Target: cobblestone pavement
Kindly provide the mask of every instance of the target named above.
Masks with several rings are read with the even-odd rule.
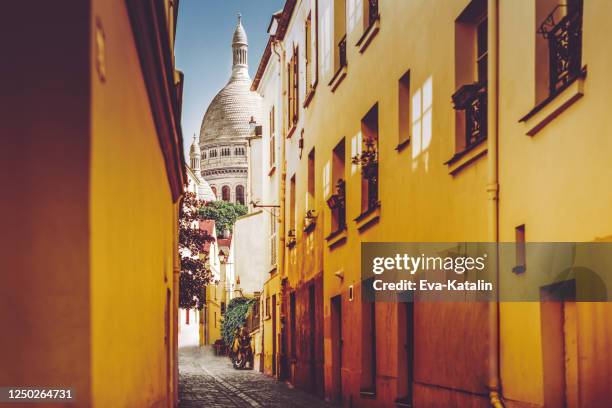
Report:
[[[300,390],[290,388],[289,386],[254,370],[236,370],[232,367],[228,357],[216,357],[210,347],[188,346],[179,349],[179,378],[180,408],[193,408],[197,407],[214,408],[239,407],[289,407],[302,408],[319,407],[330,408],[335,406]]]

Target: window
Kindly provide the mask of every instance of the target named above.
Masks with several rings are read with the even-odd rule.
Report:
[[[430,77],[425,82],[422,87],[417,90],[413,95],[411,100],[412,106],[412,155],[413,159],[418,157],[428,149],[432,136],[432,117],[433,87],[432,78]]]
[[[536,95],[536,103],[541,102],[550,96],[556,95],[575,79],[581,75],[582,67],[582,22],[583,0],[567,0],[563,2],[548,0],[536,0],[536,7]]]
[[[315,205],[315,150],[314,148],[308,153],[307,176],[307,188],[306,201],[305,206],[307,210],[313,210]]]
[[[266,299],[265,308],[265,312],[266,318],[270,318],[271,316],[271,299],[269,295]]]
[[[480,21],[477,25],[476,31],[477,33],[477,54],[476,58],[477,70],[477,81],[480,83],[486,83],[488,74],[488,20],[485,15]]]
[[[295,291],[290,293],[290,352],[291,358],[294,359],[296,358],[296,330],[297,326],[296,322],[297,318],[296,313],[296,300]]]
[[[411,126],[410,111],[411,106],[410,101],[410,72],[409,70],[398,80],[398,120],[399,124],[398,141],[398,145],[397,150],[399,151],[409,143],[410,139],[410,130]]]
[[[378,181],[379,177],[378,166],[378,104],[375,104],[363,118],[361,122],[362,144],[360,151],[357,155],[353,157],[353,162],[359,166],[361,171],[361,214],[366,213],[375,209],[379,206],[378,195]]]
[[[253,307],[251,317],[251,330],[255,330],[259,328],[260,324],[260,301],[258,297],[254,303],[253,302]]]
[[[327,200],[327,204],[331,211],[331,235],[335,235],[346,228],[346,205],[345,170],[345,139],[343,138],[336,146],[333,150],[331,168],[331,176],[332,184],[325,189],[331,189],[331,195]]]
[[[207,152],[205,151],[203,151],[202,156],[203,159],[206,159],[207,157]]]
[[[296,227],[296,175],[294,174],[290,180],[290,184],[289,201],[290,199],[289,208],[289,223],[288,228],[289,232],[288,232],[290,240],[291,240],[292,235],[295,239]]]
[[[210,159],[211,158],[216,158],[217,156],[217,150],[215,149],[211,149],[209,152]]]
[[[362,346],[361,395],[375,395],[376,389],[376,307],[376,302],[364,302],[362,304],[362,337],[361,335]]]
[[[334,43],[335,47],[334,56],[334,69],[336,73],[347,65],[346,42],[346,0],[334,0]]]
[[[276,162],[276,146],[275,141],[276,137],[275,126],[275,108],[273,105],[270,111],[269,126],[270,130],[269,151],[269,161],[270,167],[274,166]]]
[[[225,201],[229,202],[230,200],[230,187],[226,185],[222,187],[222,200]]]
[[[305,23],[305,68],[306,90],[307,96],[312,89],[312,69],[311,65],[312,53],[312,29],[311,31],[312,23],[312,13],[309,13]]]
[[[513,269],[513,272],[518,273],[523,273],[526,269],[526,247],[525,224],[515,227],[516,256],[516,265]]]
[[[211,190],[215,198],[217,198],[217,191],[216,186],[211,186]]]
[[[231,149],[228,147],[226,147],[221,149],[221,156],[223,157],[230,156],[231,154]]]
[[[456,112],[456,151],[460,152],[470,149],[486,139],[487,135],[487,84],[488,46],[487,42],[488,28],[486,1],[482,0],[473,0],[456,20],[455,29],[455,63],[455,74],[457,91],[453,94],[452,98]]]
[[[294,45],[293,54],[287,68],[288,70],[288,90],[287,94],[288,100],[288,117],[289,129],[293,129],[298,122],[299,106],[299,97],[298,93],[299,79],[299,70],[298,47]]]
[[[236,201],[239,205],[240,204],[244,205],[245,203],[244,186],[240,185],[237,185],[235,191],[236,197]]]
[[[244,156],[245,154],[245,148],[240,146],[235,148],[234,151],[235,156]]]

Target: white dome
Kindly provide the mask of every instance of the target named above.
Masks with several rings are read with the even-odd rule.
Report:
[[[251,131],[249,123],[252,116],[257,122],[261,124],[261,98],[257,93],[250,90],[251,82],[250,77],[246,80],[238,79],[232,80],[214,97],[205,114],[202,123],[200,133],[200,143],[202,147],[212,142],[231,141],[240,141],[249,136]]]
[[[248,41],[246,33],[241,23],[240,18],[239,21],[233,36],[233,44],[243,44],[248,45]]]
[[[202,179],[200,179],[200,183],[201,182],[198,186],[198,194],[197,192],[198,199],[208,202],[211,201],[215,201],[216,197],[209,184],[206,180]]]
[[[248,176],[247,143],[247,137],[251,137],[251,117],[259,124],[263,122],[262,107],[262,98],[258,93],[251,91],[251,79],[248,72],[248,48],[247,37],[244,29],[239,19],[233,36],[232,49],[233,62],[231,75],[227,84],[215,96],[208,107],[203,117],[200,131],[199,144],[201,152],[201,175],[220,199],[244,203],[248,202],[247,191]]]
[[[259,94],[250,90],[252,80],[248,75],[247,54],[248,47],[246,34],[240,20],[240,16],[234,33],[232,42],[233,60],[232,74],[227,84],[212,100],[203,118],[200,133],[200,148],[215,142],[238,141],[244,141],[244,138],[250,136],[250,127],[249,123],[252,116],[259,123],[261,123],[261,98]]]

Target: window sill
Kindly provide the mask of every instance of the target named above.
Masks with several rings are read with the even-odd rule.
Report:
[[[268,173],[268,176],[272,176],[274,174],[276,169],[276,165],[272,165]]]
[[[363,389],[361,390],[360,391],[360,395],[362,398],[371,399],[376,399],[376,393],[374,390],[368,389]]]
[[[358,231],[362,232],[375,223],[379,221],[380,217],[380,209],[381,205],[379,200],[376,206],[373,207],[366,210],[353,220],[356,222]]]
[[[289,130],[286,137],[288,139],[290,139],[295,131],[296,131],[297,126],[294,123]]]
[[[366,28],[363,34],[355,45],[359,48],[360,53],[366,52],[365,51],[380,29],[380,16],[377,16],[375,20]]]
[[[396,407],[401,408],[412,408],[413,406],[411,400],[411,398],[407,397],[405,398],[398,399],[395,401]]]
[[[586,68],[584,68],[582,74],[566,85],[564,89],[544,100],[518,121],[525,123],[526,135],[533,136],[536,134],[565,110],[584,95],[584,82],[586,75]]]
[[[476,144],[462,151],[457,153],[450,159],[444,163],[448,166],[449,170],[449,174],[455,175],[472,163],[481,157],[485,156],[487,152],[487,139],[483,139],[483,140]]]
[[[403,141],[396,146],[395,150],[399,153],[406,149],[407,145],[408,147],[410,143],[410,138],[408,138],[404,141]]]
[[[329,83],[328,85],[331,87],[331,91],[334,92],[346,76],[347,74],[347,65],[344,65],[337,70],[332,79]]]
[[[316,88],[313,86],[307,91],[303,105],[303,108],[307,108],[309,105],[314,96]]]
[[[328,247],[331,249],[346,242],[347,236],[347,231],[346,226],[345,226],[331,233],[325,238],[327,242]]]

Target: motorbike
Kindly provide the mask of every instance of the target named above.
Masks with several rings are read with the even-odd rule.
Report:
[[[250,369],[253,369],[253,351],[251,345],[251,338],[245,327],[242,330],[238,330],[234,337],[230,356],[234,369],[243,369],[248,364]]]

